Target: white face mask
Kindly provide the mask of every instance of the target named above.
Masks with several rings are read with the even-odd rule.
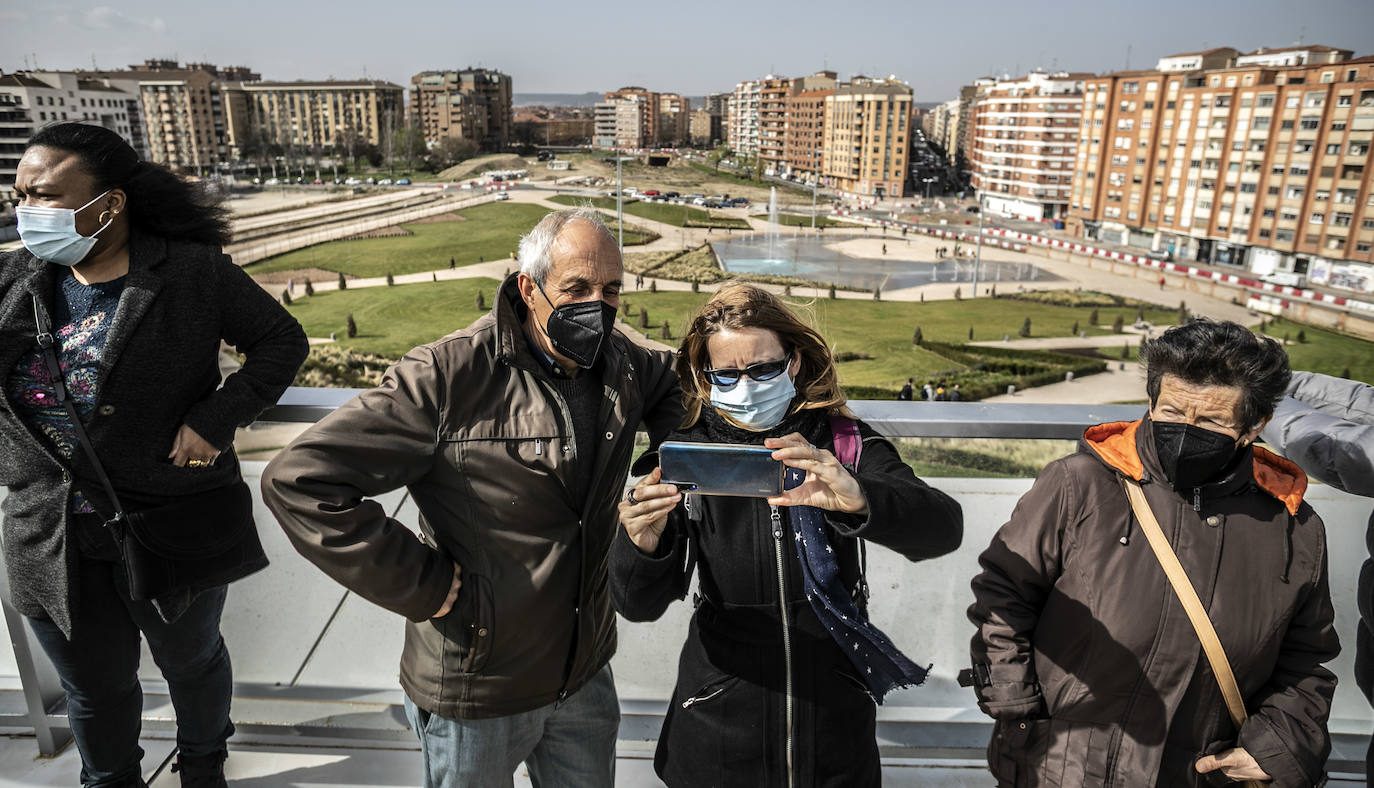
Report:
[[[108,190],[77,209],[22,206],[16,208],[18,231],[25,247],[36,257],[47,262],[70,267],[82,262],[97,242],[97,236],[112,224],[113,216],[91,236],[83,236],[76,230],[76,214],[90,206],[108,194]]]
[[[711,384],[710,403],[720,412],[753,430],[766,430],[778,424],[786,415],[789,406],[796,394],[794,382],[786,370],[782,374],[770,380],[760,381],[745,376],[733,385],[724,387]]]

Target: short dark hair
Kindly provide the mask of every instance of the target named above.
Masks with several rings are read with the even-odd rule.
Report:
[[[97,193],[116,188],[125,192],[128,198],[128,213],[131,230],[174,239],[223,246],[231,240],[228,210],[221,202],[198,184],[189,182],[159,165],[140,160],[137,152],[114,131],[92,124],[68,122],[49,125],[41,129],[29,139],[27,147],[47,147],[74,153],[79,157],[82,170],[91,176]]]
[[[1185,324],[1168,329],[1159,337],[1144,344],[1140,354],[1147,367],[1147,392],[1152,406],[1157,402],[1162,377],[1169,373],[1192,385],[1217,385],[1239,388],[1243,393],[1240,416],[1247,431],[1273,415],[1275,407],[1285,394],[1291,377],[1291,370],[1286,353],[1276,341],[1256,334],[1235,322],[1193,318]]]

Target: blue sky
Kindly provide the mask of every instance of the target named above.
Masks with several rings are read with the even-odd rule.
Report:
[[[269,79],[373,77],[405,84],[415,71],[480,65],[511,73],[517,93],[604,91],[631,84],[692,95],[727,90],[737,81],[771,73],[794,76],[828,67],[841,73],[894,74],[914,86],[917,102],[952,98],[958,86],[981,75],[1024,72],[1035,66],[1094,72],[1151,66],[1160,55],[1219,46],[1286,46],[1304,40],[1374,54],[1374,0],[1159,0],[1152,2],[1061,0],[1052,3],[891,0],[812,2],[589,3],[524,0],[481,2],[419,0],[300,2],[169,0],[122,0],[118,3],[0,0],[0,68],[17,71],[36,59],[41,68],[118,67],[155,57],[249,65]]]

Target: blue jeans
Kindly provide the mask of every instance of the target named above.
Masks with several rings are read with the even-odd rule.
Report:
[[[610,788],[615,782],[615,751],[620,715],[612,672],[608,664],[586,685],[566,700],[524,713],[489,719],[457,720],[437,716],[418,708],[407,696],[405,703],[407,718],[419,737],[423,759],[425,788],[495,787],[513,785],[513,775],[521,762],[527,763],[533,788]]]
[[[123,567],[120,563],[79,555],[75,569],[71,640],[48,618],[28,618],[31,628],[55,667],[67,695],[68,718],[82,760],[81,781],[83,786],[139,784],[143,751],[138,743],[141,728],[142,692],[137,676],[140,654],[140,632],[146,636],[152,656],[166,680],[177,720],[177,743],[183,756],[196,757],[221,752],[234,729],[229,718],[232,683],[230,658],[218,628],[228,589],[222,586],[200,594],[185,613],[171,624],[164,622],[150,602],[130,600]]]

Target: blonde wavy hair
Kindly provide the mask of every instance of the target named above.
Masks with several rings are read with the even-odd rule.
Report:
[[[710,337],[723,330],[758,328],[774,332],[787,355],[800,358],[800,366],[795,381],[797,396],[788,413],[817,409],[852,418],[839,384],[830,349],[820,334],[801,320],[780,298],[761,288],[747,283],[731,283],[722,287],[695,314],[677,354],[676,369],[682,388],[686,413],[682,427],[689,427],[697,422],[703,407],[711,407],[709,399],[711,386],[704,373],[710,361],[708,346]],[[728,421],[743,427],[726,415]]]

